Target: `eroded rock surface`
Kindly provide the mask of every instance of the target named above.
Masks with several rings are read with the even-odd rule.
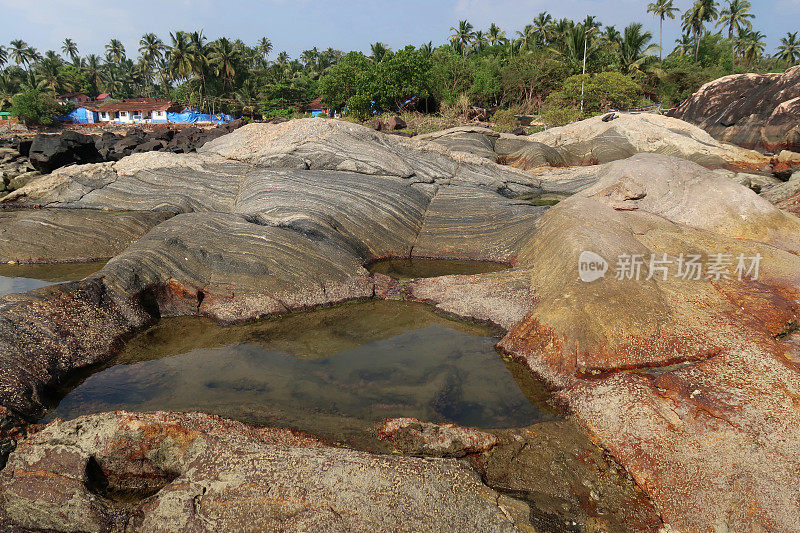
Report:
[[[642,154],[593,167],[593,176],[558,169],[551,175],[527,173],[431,142],[387,136],[352,124],[314,119],[271,125],[250,125],[206,145],[200,154],[141,154],[112,163],[65,169],[23,187],[3,200],[5,206],[157,211],[176,215],[156,226],[87,280],[0,299],[0,403],[18,416],[34,418],[47,406],[49,391],[76,370],[109,359],[126,336],[166,314],[201,314],[229,322],[352,299],[386,295],[425,301],[445,311],[499,324],[510,331],[500,345],[557,390],[557,397],[598,446],[608,451],[642,488],[665,523],[681,531],[799,530],[797,477],[800,473],[800,382],[794,349],[783,339],[797,327],[800,279],[800,221],[735,181],[685,159],[699,153],[705,166],[763,161],[759,155],[726,147],[697,133],[674,132],[684,144],[669,144],[660,128],[651,142],[676,155]],[[347,450],[308,451],[279,446],[266,466],[246,453],[229,458],[235,469],[249,468],[287,488],[291,501],[304,489],[325,504],[295,515],[300,526],[383,523],[364,510],[366,487],[355,482],[351,500],[330,505],[357,505],[350,514],[330,513],[327,504],[339,497],[326,489],[324,467],[338,463],[339,481],[357,475],[351,470],[396,472],[426,498],[422,504],[404,489],[389,496],[408,503],[393,509],[409,524],[451,516],[430,500],[460,484],[486,492],[470,471],[399,465],[394,458],[355,458]],[[5,519],[19,524],[28,513],[44,521],[67,516],[50,528],[68,529],[69,516],[36,511],[43,497],[53,509],[64,504],[54,492],[28,491],[10,473],[56,471],[64,464],[64,483],[83,486],[88,456],[74,422],[54,425],[13,454],[2,476]],[[401,284],[368,272],[363,265],[391,256],[491,259],[511,263],[512,270],[472,276],[450,276]],[[175,530],[196,525],[186,488],[173,480],[129,515],[138,528],[162,520]],[[525,513],[518,500],[489,492],[488,501],[457,492],[447,509],[475,509],[474,530],[509,527]],[[217,493],[221,466],[210,460],[208,470],[168,470],[177,476],[209,476],[209,523],[221,527],[245,518],[225,511],[218,501],[245,498],[239,489]],[[625,155],[616,139],[621,135],[635,148],[647,138],[645,126],[624,134],[624,116],[609,122],[613,144],[555,142],[564,153]],[[677,260],[690,254],[729,261],[727,276],[675,277]],[[581,251],[593,251],[609,262],[605,277],[588,284],[580,280],[577,268]],[[551,208],[533,205],[524,197],[545,193],[545,182],[568,184],[571,175],[574,195]],[[86,493],[74,492],[74,509],[102,521],[108,516]],[[615,276],[620,255],[643,260],[639,276]],[[736,275],[738,256],[760,257],[759,275]],[[315,465],[317,476],[298,481],[290,467],[298,462]],[[97,451],[95,461],[108,480],[116,460]],[[650,256],[670,262],[672,269],[648,275]],[[111,421],[140,420],[140,415],[107,415]],[[161,415],[153,424],[155,433],[172,424]],[[264,513],[261,500],[257,519],[271,520],[285,514]],[[47,439],[73,435],[62,448]],[[437,529],[463,524],[461,515]]]
[[[471,468],[454,460],[385,456],[326,446],[313,438],[287,430],[255,428],[209,415],[157,413],[141,414],[119,412],[77,418],[69,422],[56,422],[21,443],[0,475],[0,525],[51,531],[203,531],[257,530],[262,531],[421,531],[518,531],[496,492],[485,486]]]
[[[773,73],[762,75],[749,73],[726,76],[708,83],[691,96],[674,111],[673,116],[698,125],[717,139],[748,148],[776,152],[783,150],[800,151],[800,67],[795,66],[782,73]]]

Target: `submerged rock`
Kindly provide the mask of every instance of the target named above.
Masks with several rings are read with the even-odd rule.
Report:
[[[756,74],[751,73],[726,76],[705,84],[677,108],[672,115],[683,120],[696,124],[717,139],[748,148],[777,152],[782,149],[800,152],[800,66],[794,66],[782,73]]]

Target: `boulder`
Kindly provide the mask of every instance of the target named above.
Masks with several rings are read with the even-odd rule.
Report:
[[[392,116],[387,120],[386,125],[386,129],[390,131],[405,129],[407,126],[406,122],[398,116]]]
[[[94,137],[67,130],[57,135],[45,134],[37,135],[33,140],[29,154],[30,161],[36,169],[44,173],[50,172],[60,167],[75,163],[80,164],[98,162],[102,159],[95,145]]]
[[[672,116],[698,125],[717,139],[747,148],[776,152],[783,149],[800,152],[800,66],[794,66],[782,73],[773,73],[762,75],[750,73],[726,76],[707,83],[674,110]]]

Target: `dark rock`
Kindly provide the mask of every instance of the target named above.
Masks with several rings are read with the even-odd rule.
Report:
[[[608,113],[602,117],[602,121],[605,122],[609,122],[616,119],[619,116],[615,113]]]
[[[29,156],[31,162],[36,169],[44,173],[48,173],[60,167],[74,163],[81,164],[97,162],[103,160],[95,145],[94,137],[71,131],[65,131],[57,135],[47,135],[41,134],[36,136],[31,145]]]
[[[139,153],[153,151],[158,151],[163,149],[167,146],[167,141],[163,140],[150,140],[136,146],[132,153]]]
[[[29,156],[30,150],[33,142],[32,138],[27,140],[20,140],[16,147],[18,151],[22,156],[27,157]]]
[[[526,135],[527,133],[526,129],[523,127],[518,127],[511,132],[513,135],[522,136]]]
[[[407,126],[406,122],[401,118],[397,116],[391,116],[386,123],[386,129],[390,131],[405,129]]]
[[[384,128],[384,124],[380,119],[376,118],[371,120],[365,125],[370,128],[377,131],[382,131]]]

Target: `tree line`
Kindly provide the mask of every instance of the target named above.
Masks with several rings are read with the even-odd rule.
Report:
[[[658,41],[636,21],[619,30],[590,15],[580,22],[541,13],[512,35],[495,24],[477,30],[466,19],[453,26],[446,43],[435,47],[432,42],[395,50],[380,42],[372,44],[369,53],[311,49],[292,59],[285,51],[272,57],[273,45],[266,36],[253,45],[224,37],[209,41],[202,31],[170,33],[166,42],[151,32],[141,37],[135,58],[117,38],[108,42],[104,55],[81,55],[76,42],[66,37],[59,50],[40,52],[20,38],[0,47],[0,110],[12,107],[15,96],[26,95],[27,101],[50,99],[65,92],[110,93],[115,98],[162,95],[204,111],[285,116],[295,112],[295,105],[319,97],[336,110],[361,117],[401,108],[434,111],[481,107],[508,108],[527,113],[548,113],[561,122],[580,117],[576,87],[581,86],[586,115],[613,106],[658,102],[665,107],[674,106],[705,82],[733,72],[764,72],[781,70],[800,61],[798,32],[786,34],[773,54],[766,54],[764,33],[756,29],[748,0],[698,0],[681,14],[672,0],[654,0],[646,11],[660,22]],[[670,51],[663,44],[663,25],[679,18],[683,32]]]

